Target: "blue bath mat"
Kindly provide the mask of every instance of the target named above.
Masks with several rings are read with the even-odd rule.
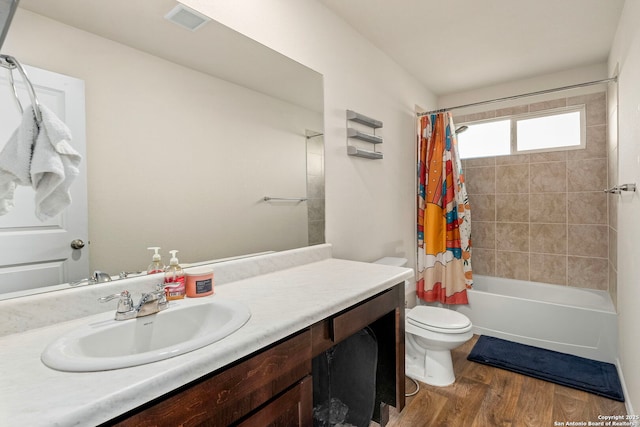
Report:
[[[479,363],[504,369],[591,393],[618,401],[624,402],[624,396],[616,368],[613,364],[593,360],[554,351],[517,343],[483,335],[479,338],[467,359]]]

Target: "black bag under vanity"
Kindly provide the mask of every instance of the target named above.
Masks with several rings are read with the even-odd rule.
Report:
[[[337,425],[351,425],[361,427],[368,427],[372,418],[376,399],[376,374],[378,359],[378,347],[375,335],[371,329],[367,327],[354,334],[313,359],[312,367],[313,371],[313,415],[315,427],[331,427]]]

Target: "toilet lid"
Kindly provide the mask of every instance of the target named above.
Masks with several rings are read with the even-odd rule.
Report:
[[[438,307],[424,306],[417,306],[407,313],[407,320],[416,326],[428,329],[438,329],[454,331],[460,329],[468,328],[472,322],[464,315],[453,310]]]

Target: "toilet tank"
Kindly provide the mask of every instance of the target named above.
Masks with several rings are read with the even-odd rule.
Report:
[[[405,308],[411,308],[415,307],[417,303],[417,299],[415,285],[413,281],[405,281],[404,297],[405,301]],[[384,257],[373,262],[376,264],[380,264],[398,267],[405,267],[408,261],[406,258],[394,257]]]
[[[400,267],[405,267],[408,261],[406,258],[392,257],[383,257],[373,262],[376,264],[380,264],[393,266]]]

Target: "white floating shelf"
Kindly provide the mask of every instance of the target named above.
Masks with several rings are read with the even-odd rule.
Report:
[[[347,110],[347,119],[367,126],[375,129],[383,127],[383,122],[369,117],[356,112],[351,110]]]
[[[348,145],[347,148],[348,155],[353,156],[366,158],[371,159],[383,159],[383,153],[374,151],[364,150],[357,147]]]
[[[375,144],[383,143],[383,138],[372,134],[365,133],[353,128],[347,128],[347,135],[349,138],[353,138]]]

